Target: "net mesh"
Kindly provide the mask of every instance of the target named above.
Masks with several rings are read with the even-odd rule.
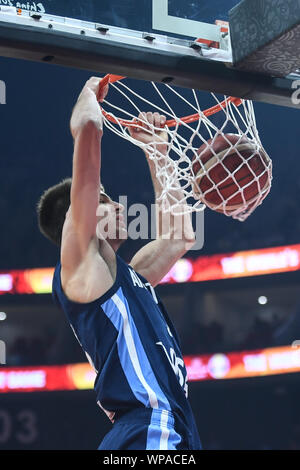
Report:
[[[141,148],[154,163],[156,175],[161,187],[161,193],[157,200],[164,212],[186,213],[196,211],[202,211],[206,206],[243,222],[262,202],[270,191],[272,178],[272,163],[261,143],[257,129],[254,109],[251,101],[240,100],[239,106],[227,97],[204,93],[195,90],[175,88],[167,84],[157,84],[153,82],[140,82],[138,91],[135,81],[133,90],[129,80],[111,83],[109,93],[102,104],[105,126],[120,137]],[[146,112],[157,112],[165,116],[168,120],[163,133],[161,128],[149,123]],[[149,136],[146,143],[139,140],[139,133],[131,130],[143,129],[146,125]],[[219,107],[225,98],[225,103],[216,114],[205,112],[208,107]],[[191,114],[194,116],[189,119],[179,118]]]

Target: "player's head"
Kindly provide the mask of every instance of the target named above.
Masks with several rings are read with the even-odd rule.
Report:
[[[72,179],[68,178],[46,190],[42,195],[37,205],[38,225],[42,234],[57,246],[61,245],[62,232],[67,212],[70,206],[70,198]],[[110,229],[116,226],[115,235],[112,239],[107,238],[107,241],[116,249],[127,239],[127,232],[121,214],[123,210],[123,206],[115,202],[106,194],[103,186],[101,184],[101,191],[99,197],[99,207],[97,213],[101,214],[100,208],[103,207],[107,215],[107,219]],[[98,222],[101,220],[98,216]]]
[[[71,178],[67,178],[58,184],[47,189],[42,195],[37,205],[38,225],[42,234],[57,246],[61,245],[62,230],[65,221],[65,217],[70,205]]]

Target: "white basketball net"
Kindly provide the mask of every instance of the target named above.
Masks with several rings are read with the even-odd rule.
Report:
[[[102,104],[104,112],[104,124],[114,133],[144,150],[155,164],[156,176],[163,189],[158,200],[164,212],[185,212],[202,211],[206,206],[242,222],[260,205],[270,191],[272,178],[272,162],[264,150],[257,131],[254,109],[252,101],[242,101],[240,107],[230,101],[219,112],[211,116],[207,116],[203,113],[207,107],[207,95],[194,90],[179,89],[163,84],[156,84],[152,82],[142,82],[142,94],[132,90],[124,80],[111,84],[107,98]],[[150,144],[145,144],[132,137],[123,120],[136,120],[139,114],[148,111],[156,111],[175,121],[173,128],[164,127],[168,134],[168,155],[160,153],[156,137]],[[223,152],[216,153],[213,148],[217,138],[229,134],[234,134],[241,137],[234,145],[226,139],[228,146]],[[234,152],[240,163],[234,170],[229,171],[226,158]],[[222,180],[214,182],[212,169],[221,164],[225,174]],[[178,116],[191,113],[200,115],[194,123],[183,122]],[[211,156],[208,163],[203,163],[198,151],[204,143],[204,153],[210,148]],[[219,105],[226,97],[219,98],[211,92],[209,107]],[[152,135],[161,130],[143,120],[147,124]],[[259,168],[254,171],[251,161],[254,158],[259,159]],[[248,153],[246,157],[241,153],[245,147],[243,137],[251,141],[246,145]],[[224,188],[230,177],[229,195],[224,196]],[[200,165],[197,178],[194,173],[195,161],[199,161]],[[200,179],[206,177],[207,190],[203,190]],[[243,182],[244,178],[240,178],[241,172],[248,173],[248,182]],[[146,85],[151,87],[147,93],[148,99],[144,97]],[[206,106],[200,105],[205,95]]]

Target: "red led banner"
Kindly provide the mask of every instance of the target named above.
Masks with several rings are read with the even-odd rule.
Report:
[[[195,381],[245,378],[266,376],[279,374],[300,372],[300,349],[288,346],[254,351],[247,351],[236,353],[206,355],[200,356],[189,356],[184,358],[189,382]],[[43,391],[87,390],[93,388],[96,375],[88,363],[61,366],[49,366],[12,368],[0,367],[0,393]]]
[[[177,262],[160,283],[168,283],[196,282],[244,277],[287,272],[300,270],[300,245],[292,245],[290,246],[276,247],[257,250],[207,256],[201,256],[194,260],[183,258]],[[43,269],[33,269],[29,270],[4,272],[0,273],[0,294],[39,294],[46,293],[50,294],[52,289],[53,268],[45,268]]]
[[[163,283],[196,282],[244,277],[295,271],[300,270],[300,245],[292,245],[290,246],[276,247],[249,251],[226,254],[221,254],[209,256],[201,256],[195,260],[192,260],[184,258],[178,261],[162,281]]]
[[[300,372],[300,348],[283,347],[260,350],[225,354],[225,353],[195,357],[185,357],[185,363],[188,373],[189,381],[193,381],[217,379],[232,379],[265,376],[288,373]]]
[[[84,363],[82,364],[75,364],[59,366],[51,366],[10,368],[0,367],[0,392],[21,392],[44,391],[57,391],[72,390],[89,389],[93,388],[94,381],[96,377],[95,373],[91,368],[89,364]]]
[[[51,293],[52,289],[52,281],[54,272],[54,268],[45,268],[41,269],[16,270],[7,272],[0,272],[0,294],[34,294]]]

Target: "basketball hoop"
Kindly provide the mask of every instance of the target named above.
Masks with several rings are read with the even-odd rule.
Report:
[[[158,201],[165,212],[183,211],[183,213],[203,210],[205,206],[238,220],[243,221],[260,205],[270,191],[272,178],[272,163],[261,143],[257,129],[254,110],[252,101],[246,101],[239,98],[223,96],[221,100],[213,93],[207,94],[213,102],[211,106],[201,110],[201,98],[196,90],[181,89],[180,92],[169,84],[157,84],[153,82],[142,82],[150,86],[150,99],[145,98],[145,92],[139,93],[130,88],[124,81],[125,77],[108,74],[101,80],[98,95],[109,82],[117,96],[114,102],[105,99],[101,106],[105,125],[114,133],[144,150],[155,164],[156,176],[163,188]],[[151,110],[156,111],[168,117],[164,129],[168,135],[168,154],[162,154],[159,150],[156,132],[162,131],[137,116],[142,112]],[[130,127],[140,128],[142,123],[146,124],[150,133],[156,136],[152,143],[145,144],[131,136]],[[180,183],[180,200],[173,196],[177,191]],[[192,109],[193,113],[185,113],[183,117],[179,117],[187,108]],[[220,151],[220,141],[223,146]]]
[[[229,97],[220,103],[214,106],[203,111],[203,115],[207,117],[211,116],[217,113],[227,106],[230,101],[237,106],[241,105],[243,100],[238,98]],[[115,124],[120,124],[126,127],[135,126],[134,121],[123,120],[112,116],[108,113],[102,110],[104,116],[111,122]],[[111,74],[107,74],[102,81],[99,88],[99,92],[109,83],[111,84],[126,78],[126,77]],[[180,121],[188,124],[196,121],[200,119],[201,115],[198,113],[186,116],[180,118]],[[168,127],[175,127],[178,121],[173,119],[171,120],[167,120],[165,124]]]

